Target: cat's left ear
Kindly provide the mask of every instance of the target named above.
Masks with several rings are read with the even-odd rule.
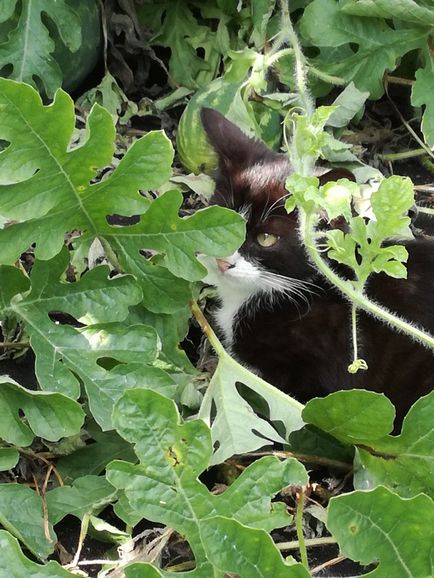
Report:
[[[219,112],[213,109],[204,107],[201,111],[201,120],[209,142],[218,155],[220,171],[224,173],[231,173],[260,162],[266,158],[275,154],[266,147],[263,143],[248,136],[237,126],[226,118]]]

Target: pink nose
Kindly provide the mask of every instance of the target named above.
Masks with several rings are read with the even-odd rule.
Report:
[[[233,267],[234,265],[228,261],[223,259],[216,259],[217,265],[220,272],[224,273],[229,269]]]

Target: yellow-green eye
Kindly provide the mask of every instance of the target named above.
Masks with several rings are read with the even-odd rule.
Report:
[[[267,248],[272,246],[276,244],[280,237],[276,235],[269,233],[259,233],[257,236],[257,241],[262,247],[266,247]]]

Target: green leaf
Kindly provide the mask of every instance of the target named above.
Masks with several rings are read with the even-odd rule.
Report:
[[[327,126],[338,127],[346,127],[348,124],[361,109],[369,96],[368,92],[362,92],[356,88],[353,82],[350,82],[334,101],[333,104],[337,108],[331,115],[327,121]]]
[[[212,452],[209,428],[200,420],[180,423],[179,415],[173,402],[150,390],[128,390],[116,405],[113,416],[116,429],[126,439],[135,445],[135,451],[141,463],[136,466],[117,460],[107,466],[107,478],[116,488],[124,490],[131,509],[146,519],[167,524],[186,536],[195,556],[197,576],[213,576],[211,563],[207,559],[205,547],[201,534],[201,523],[217,515],[237,519],[240,523],[255,527],[275,528],[287,525],[290,520],[282,504],[271,504],[271,496],[288,484],[306,484],[307,477],[304,467],[294,459],[281,462],[273,457],[263,458],[248,467],[226,492],[220,495],[214,495],[197,479],[201,472],[208,467]]]
[[[417,70],[415,74],[415,82],[412,87],[411,100],[413,106],[425,106],[421,127],[427,144],[431,147],[434,147],[434,106],[432,98],[432,94],[434,93],[434,72],[432,66],[427,65],[425,68]]]
[[[175,383],[163,372],[146,369],[157,359],[159,346],[157,334],[153,328],[143,325],[129,325],[121,323],[128,314],[128,307],[141,301],[141,291],[131,276],[120,276],[112,279],[108,278],[109,271],[107,267],[95,267],[75,283],[63,283],[58,281],[68,264],[68,252],[65,248],[59,255],[50,261],[36,261],[32,271],[32,289],[27,293],[13,297],[6,311],[13,311],[18,318],[24,321],[36,356],[36,373],[41,387],[46,390],[60,392],[76,399],[81,392],[77,375],[85,386],[91,411],[99,424],[105,429],[111,429],[111,414],[114,401],[120,397],[123,390],[129,387],[153,387],[152,380],[156,379],[156,388],[166,393],[175,392]],[[48,316],[54,311],[68,314],[82,323],[93,323],[80,328],[53,322]],[[1,288],[8,287],[12,275],[12,284],[16,286],[16,268],[1,266],[0,271]],[[117,363],[128,364],[128,371],[116,367],[110,371],[100,361],[107,358],[114,359]]]
[[[135,462],[136,457],[130,444],[125,441],[115,431],[102,432],[96,424],[94,424],[87,428],[93,442],[78,449],[69,455],[61,457],[56,464],[57,470],[66,484],[70,484],[75,479],[87,475],[98,475],[104,470],[107,463],[112,460],[121,458],[127,461]]]
[[[23,485],[14,483],[5,483],[0,485],[0,522],[4,528],[8,530],[20,540],[25,546],[29,550],[38,558],[42,560],[53,552],[57,540],[50,522],[46,526],[50,537],[49,541],[44,533],[45,522],[43,512],[42,498],[33,490]]]
[[[386,18],[390,18],[399,19],[407,23],[413,23],[420,26],[434,26],[434,9],[428,5],[423,7],[416,0],[345,0],[341,4],[341,8],[343,12],[350,14],[368,17],[379,16]]]
[[[10,77],[15,80],[25,82],[36,87],[35,77],[42,84],[48,96],[52,96],[54,92],[62,83],[62,73],[59,66],[52,55],[55,49],[55,44],[44,21],[41,16],[47,14],[55,26],[64,44],[74,53],[81,44],[81,24],[77,12],[63,0],[48,4],[43,0],[32,0],[27,2],[23,2],[17,25],[9,33],[7,40],[0,44],[0,69],[7,66],[13,67]]]
[[[394,235],[409,224],[410,220],[407,214],[408,210],[414,205],[414,193],[412,181],[408,177],[392,176],[381,182],[380,187],[371,195],[371,203],[376,219],[376,225],[374,230],[381,240],[387,237]]]
[[[356,453],[354,483],[356,488],[362,489],[369,488],[382,484],[404,497],[411,497],[423,492],[434,498],[434,478],[433,474],[434,462],[434,392],[421,398],[412,406],[404,420],[401,434],[395,437],[390,436],[369,442],[368,447],[358,448]]]
[[[0,448],[0,471],[8,470],[14,468],[18,462],[20,456],[18,451],[13,448]]]
[[[258,449],[266,444],[267,440],[281,442],[285,441],[269,422],[252,411],[252,406],[240,394],[237,389],[237,384],[244,384],[253,392],[257,394],[266,405],[269,412],[269,418],[284,425],[286,435],[293,431],[301,428],[303,424],[301,417],[302,405],[249,371],[238,363],[225,352],[219,352],[219,362],[205,395],[198,415],[208,424],[211,425],[212,441],[215,448],[212,463],[219,463],[235,454],[240,454]],[[216,414],[213,420],[214,410]]]
[[[140,250],[145,249],[157,250],[164,255],[162,261],[173,275],[192,281],[200,280],[206,274],[206,270],[195,258],[195,253],[200,252],[217,257],[221,257],[232,253],[242,244],[245,234],[245,221],[241,216],[227,209],[215,206],[200,210],[190,217],[181,218],[177,215],[183,199],[179,191],[173,190],[165,193],[153,202],[139,224],[127,227],[105,227],[103,233],[118,253],[122,252],[129,260],[138,258]]]
[[[113,501],[116,495],[116,491],[111,484],[109,484],[105,478],[96,476],[84,476],[75,480],[71,486],[60,486],[46,493],[46,498],[50,521],[54,525],[61,521],[65,516],[70,514],[82,519],[84,515],[99,511]]]
[[[351,201],[353,196],[357,194],[359,188],[357,184],[346,179],[340,179],[335,182],[329,182],[320,188],[320,192],[323,196],[322,207],[327,213],[328,220],[331,220],[341,215],[350,220],[352,213]]]
[[[59,393],[40,392],[27,390],[6,376],[0,376],[0,413],[3,417],[0,421],[0,437],[10,443],[25,447],[32,443],[34,436],[38,436],[49,441],[57,441],[62,437],[66,437],[79,432],[84,420],[84,413],[80,405],[76,402]],[[21,416],[21,411],[25,416],[25,422]]]
[[[151,132],[134,143],[110,176],[95,184],[90,183],[99,169],[111,162],[113,153],[114,127],[110,114],[96,104],[88,116],[86,140],[73,148],[69,148],[74,128],[74,113],[73,102],[67,94],[59,89],[51,106],[43,106],[39,94],[29,86],[0,78],[0,110],[1,114],[0,137],[11,143],[0,155],[0,166],[5,184],[0,187],[0,215],[18,222],[0,231],[1,259],[4,264],[12,262],[35,241],[37,257],[47,260],[59,252],[63,244],[65,233],[77,228],[91,236],[98,236],[102,227],[108,228],[106,216],[114,213],[128,215],[144,212],[149,204],[137,191],[155,188],[166,181],[171,174],[172,148],[166,136],[160,132]]]
[[[214,77],[220,57],[216,49],[216,33],[209,28],[198,23],[189,6],[184,0],[167,0],[158,7],[164,15],[163,19],[155,23],[158,31],[152,40],[153,44],[170,48],[171,54],[169,62],[170,77],[177,85],[186,86],[194,89],[209,83]],[[155,12],[155,5],[145,6],[137,12],[145,26],[149,27],[148,10]],[[202,49],[204,53],[203,59],[197,53],[198,48]]]
[[[264,48],[265,43],[267,39],[267,27],[275,6],[275,0],[254,0],[250,3],[250,7],[252,18],[253,29],[250,40],[254,43],[255,47],[260,50]]]
[[[50,561],[45,565],[38,564],[26,558],[21,551],[17,540],[6,531],[0,529],[0,548],[2,555],[2,562],[0,568],[0,578],[70,578],[77,575],[69,573],[65,570],[55,561]]]
[[[379,561],[379,566],[368,575],[373,578],[390,578],[394,576],[413,578],[432,578],[431,552],[433,541],[434,515],[434,504],[427,496],[421,495],[409,500],[402,499],[385,488],[380,487],[370,492],[358,491],[331,499],[329,505],[327,527],[337,540],[342,554],[364,565]]]
[[[304,578],[309,578],[310,574],[302,564],[289,565],[285,563],[271,538],[266,532],[245,527],[235,520],[217,516],[206,520],[201,523],[201,537],[203,541],[208,559],[223,572],[234,572],[242,578]],[[224,535],[224,542],[220,541]]]
[[[342,441],[346,443],[363,443],[363,440],[375,440],[388,434],[392,430],[395,413],[393,405],[383,394],[362,390],[344,390],[335,392],[324,398],[316,398],[309,401],[302,413],[303,419]]]
[[[125,578],[161,578],[166,574],[162,574],[161,571],[147,563],[136,563],[128,566],[125,570]],[[189,575],[195,577],[195,571],[189,573]],[[183,573],[180,573],[182,578]]]
[[[319,56],[311,60],[322,72],[343,78],[347,82],[353,81],[357,89],[369,92],[372,98],[378,98],[384,93],[383,76],[386,71],[395,69],[399,58],[411,50],[425,47],[429,28],[428,22],[426,28],[403,28],[395,30],[381,18],[365,18],[346,14],[340,10],[340,3],[336,0],[313,0],[306,8],[300,22],[300,29],[303,37],[317,47],[324,47]],[[339,47],[340,59],[336,59],[336,54],[331,54],[329,59],[326,52],[329,47],[334,48]],[[357,44],[357,51],[351,50],[351,44]]]

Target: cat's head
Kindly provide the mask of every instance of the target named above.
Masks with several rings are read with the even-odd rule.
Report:
[[[288,214],[284,207],[288,192],[285,188],[286,177],[292,172],[287,155],[271,151],[262,143],[247,136],[235,125],[218,112],[208,108],[202,108],[201,119],[208,138],[218,157],[218,170],[215,176],[216,189],[210,203],[236,210],[246,219],[246,239],[238,252],[224,259],[210,260],[206,263],[209,273],[207,281],[217,286],[220,292],[236,290],[254,293],[259,291],[289,293],[292,287],[293,291],[301,290],[303,281],[307,281],[313,272],[300,242],[297,230],[297,218],[294,213]]]

